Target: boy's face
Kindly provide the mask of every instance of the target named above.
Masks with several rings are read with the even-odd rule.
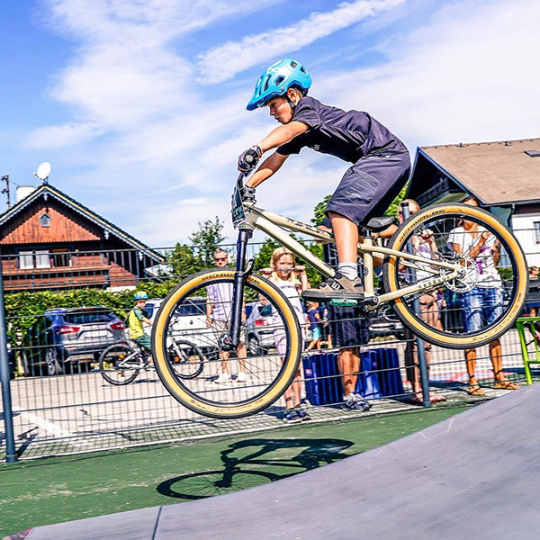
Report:
[[[137,307],[143,309],[146,305],[147,300],[145,299],[139,299],[138,301],[137,299],[135,303]]]
[[[292,120],[293,114],[293,109],[284,97],[277,97],[268,101],[267,105],[269,108],[270,115],[282,124],[287,124]]]

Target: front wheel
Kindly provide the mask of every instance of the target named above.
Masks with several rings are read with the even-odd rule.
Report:
[[[99,367],[102,377],[109,383],[116,386],[126,385],[132,382],[138,376],[141,366],[140,352],[136,351],[126,344],[114,344],[105,349],[101,354],[99,360]]]
[[[296,375],[301,356],[300,327],[294,310],[289,301],[273,283],[252,274],[245,280],[244,305],[251,303],[272,306],[271,324],[279,349],[279,353],[264,355],[248,355],[245,341],[244,320],[241,326],[240,345],[237,350],[226,351],[221,348],[221,337],[229,332],[231,313],[231,301],[236,271],[232,269],[204,271],[187,278],[176,287],[163,302],[156,317],[152,332],[152,344],[154,363],[159,377],[171,395],[186,407],[197,413],[214,418],[238,418],[254,414],[266,408],[280,398]],[[169,354],[169,338],[171,334],[180,339],[196,344],[201,348],[218,351],[215,357],[206,361],[199,376],[189,379],[184,378],[176,371]],[[209,296],[220,300],[213,304],[213,318],[207,321],[206,313]]]
[[[476,348],[497,339],[512,326],[522,310],[528,289],[528,274],[526,260],[520,245],[510,231],[488,212],[473,206],[458,204],[441,204],[431,206],[415,214],[399,227],[388,245],[389,249],[409,253],[422,259],[415,261],[399,256],[387,256],[384,267],[385,292],[394,294],[407,287],[424,284],[426,289],[395,298],[394,308],[403,323],[415,334],[433,344],[456,349]],[[457,275],[429,261],[450,263],[459,270]],[[441,284],[432,284],[435,279],[455,275]]]

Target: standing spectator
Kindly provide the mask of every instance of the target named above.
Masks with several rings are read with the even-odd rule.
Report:
[[[312,333],[312,339],[308,346],[306,350],[309,351],[315,348],[319,350],[321,346],[322,332],[322,319],[320,315],[319,306],[319,302],[309,301],[307,303],[308,312],[307,310],[308,320],[310,325],[310,329]]]
[[[502,281],[496,268],[500,258],[501,243],[488,231],[472,221],[462,220],[457,228],[451,231],[448,240],[449,245],[456,253],[466,255],[475,260],[479,270],[479,278],[475,288],[459,295],[465,329],[466,332],[476,332],[502,315],[503,311],[503,300]],[[489,344],[489,354],[493,367],[495,382],[493,388],[511,390],[518,390],[520,386],[505,379],[502,364],[502,349],[500,340],[496,339]],[[477,353],[475,348],[465,349],[465,356],[469,381],[468,394],[475,396],[481,396],[485,395],[476,378],[476,365]],[[462,202],[469,205],[478,206],[476,199],[469,197]]]
[[[420,374],[417,337],[405,326],[405,337],[406,341],[405,360],[407,379],[412,388],[412,395],[411,402],[415,404],[423,404],[422,388]],[[437,291],[426,291],[419,298],[419,305],[422,318],[426,323],[435,328],[442,329]],[[418,234],[412,237],[413,253],[431,260],[438,251],[434,239],[434,235],[432,229],[425,229]],[[432,344],[424,341],[424,347],[426,363],[429,369],[432,356]],[[417,213],[420,209],[418,203],[412,199],[406,199],[410,215]],[[430,273],[424,270],[416,270],[416,281],[433,277]],[[430,392],[429,397],[433,403],[447,401],[444,396]],[[398,213],[398,219],[401,224],[404,220],[401,207]]]
[[[272,274],[272,281],[276,284],[289,300],[294,309],[301,324],[305,321],[302,304],[300,298],[301,292],[309,287],[307,275],[303,266],[296,267],[294,256],[286,247],[274,249],[271,262]],[[284,394],[286,405],[286,411],[283,420],[288,423],[295,423],[311,419],[305,410],[301,408],[301,373],[299,367],[294,380]],[[283,362],[286,351],[286,336],[282,321],[277,319],[273,321],[277,328],[274,333],[277,352]]]
[[[337,360],[338,368],[342,378],[344,407],[349,410],[369,411],[371,405],[359,394],[355,393],[361,361],[360,352],[360,346],[367,344],[370,338],[368,322],[361,314],[360,309],[356,307],[338,307],[328,304],[328,310],[329,326],[332,337],[333,345],[339,349]],[[331,244],[324,244],[324,260],[332,266],[337,265],[337,255],[335,246]]]
[[[232,307],[233,287],[233,283],[221,283],[217,284],[212,284],[206,287],[207,294],[206,309],[206,323],[208,328],[212,328],[216,335],[219,336],[229,331]],[[245,370],[245,361],[247,354],[244,329],[242,328],[240,336],[240,343],[237,348],[237,355],[239,362],[239,371],[236,378],[236,383],[244,383],[248,382],[248,377]],[[232,378],[229,369],[229,352],[220,350],[219,353],[221,372],[215,382],[217,384],[225,384],[231,382]],[[214,254],[214,260],[218,268],[222,268],[228,265],[228,255],[223,249],[217,249]],[[246,319],[245,311],[243,309],[242,316],[242,323],[245,323]]]

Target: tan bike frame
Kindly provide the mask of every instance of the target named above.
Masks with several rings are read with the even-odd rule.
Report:
[[[398,257],[405,260],[399,263],[410,268],[430,273],[437,276],[413,285],[405,287],[397,291],[380,295],[375,303],[366,302],[366,309],[375,309],[377,305],[384,304],[399,298],[436,287],[459,276],[464,267],[458,263],[454,264],[430,259],[429,263],[430,267],[436,267],[450,271],[442,277],[436,270],[417,266],[415,262],[427,263],[426,258],[405,252],[388,249],[373,244],[373,238],[366,237],[358,245],[358,251],[363,254],[364,265],[367,271],[364,283],[366,298],[374,297],[374,255]],[[327,277],[333,277],[336,271],[312,253],[291,236],[287,231],[294,231],[311,237],[317,240],[335,243],[334,235],[318,228],[254,206],[244,202],[245,208],[245,221],[240,224],[240,228],[258,229],[288,248],[300,258],[306,261]]]

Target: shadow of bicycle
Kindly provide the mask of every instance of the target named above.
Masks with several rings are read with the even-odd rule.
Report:
[[[350,441],[339,439],[252,439],[234,443],[220,453],[223,466],[221,470],[202,471],[178,476],[167,480],[157,486],[157,491],[164,496],[186,500],[196,500],[234,492],[268,483],[338,461],[350,455],[344,451],[354,444]]]

